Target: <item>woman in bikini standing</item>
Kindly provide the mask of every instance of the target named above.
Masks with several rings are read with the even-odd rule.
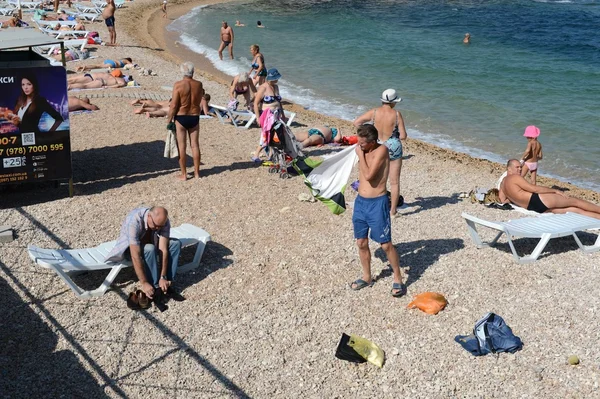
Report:
[[[261,150],[269,144],[265,142],[261,124],[261,111],[265,111],[267,108],[273,111],[279,110],[279,115],[282,120],[287,121],[281,103],[282,98],[279,93],[278,81],[281,77],[281,75],[277,69],[273,68],[268,70],[266,77],[266,82],[259,86],[254,101],[254,110],[257,117],[256,121],[259,127],[261,127],[261,139],[255,154],[251,160],[257,163],[261,161],[259,157]]]
[[[396,210],[400,201],[400,178],[402,163],[403,148],[401,140],[405,140],[407,137],[404,121],[400,112],[394,109],[395,105],[402,100],[397,95],[395,89],[387,89],[382,94],[381,100],[382,106],[368,111],[359,117],[353,122],[354,126],[358,127],[366,123],[372,123],[376,128],[379,135],[379,141],[383,143],[388,149],[390,160],[389,180],[391,187],[391,215],[395,216],[397,212]]]
[[[260,52],[259,46],[256,44],[250,45],[250,51],[253,57],[250,71],[247,73],[252,77],[253,83],[257,86],[263,84],[267,75],[267,71],[264,60],[264,56]]]
[[[255,85],[249,77],[247,73],[243,72],[234,77],[230,87],[230,100],[237,100],[237,97],[242,93],[246,102],[245,107],[249,109],[252,99],[251,93],[253,94],[257,92]]]

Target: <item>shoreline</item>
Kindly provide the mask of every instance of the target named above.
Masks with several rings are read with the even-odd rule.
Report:
[[[188,59],[194,63],[199,74],[205,78],[225,86],[223,90],[227,90],[229,83],[232,78],[216,68],[206,57],[193,51],[182,45],[175,44],[179,36],[176,32],[168,31],[167,26],[178,18],[188,13],[197,6],[218,4],[233,0],[185,0],[172,5],[168,10],[169,18],[163,19],[160,9],[145,3],[139,7],[142,14],[141,22],[144,29],[129,29],[127,33],[146,45],[165,49],[157,55],[169,61],[180,63]],[[406,147],[411,151],[423,152],[430,155],[444,159],[454,160],[460,163],[471,164],[477,168],[489,169],[490,173],[498,176],[506,170],[503,164],[442,147],[409,137],[406,142]],[[600,202],[600,193],[591,189],[580,187],[575,184],[557,179],[538,175],[538,184],[550,187],[560,188],[580,198]],[[304,114],[329,124],[340,126],[347,131],[354,129],[349,121],[321,114],[315,111],[306,110],[303,106],[284,100],[284,108],[296,112],[300,121]],[[176,46],[166,46],[173,42]],[[146,36],[141,32],[148,32]]]

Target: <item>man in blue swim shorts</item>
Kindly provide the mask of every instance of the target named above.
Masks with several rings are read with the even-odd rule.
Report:
[[[360,126],[357,131],[358,141],[356,151],[359,161],[359,184],[358,195],[355,201],[352,221],[363,272],[363,276],[355,281],[350,286],[352,290],[358,290],[372,285],[371,270],[371,253],[369,248],[368,237],[379,243],[386,254],[393,271],[394,279],[391,292],[393,297],[400,297],[406,294],[406,287],[403,283],[399,263],[399,258],[395,248],[391,242],[391,226],[390,205],[387,198],[386,187],[390,166],[390,161],[388,149],[377,141],[378,137],[377,129],[372,124]]]
[[[116,8],[114,0],[107,0],[107,4],[102,13],[102,17],[104,20],[109,32],[110,38],[109,43],[108,41],[107,45],[112,45],[112,46],[116,45],[115,15]]]

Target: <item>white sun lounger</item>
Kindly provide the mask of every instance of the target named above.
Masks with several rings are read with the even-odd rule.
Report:
[[[100,14],[102,13],[102,9],[98,7],[94,6],[88,6],[81,4],[74,4],[75,8],[81,13],[86,13],[84,14],[91,13]]]
[[[34,9],[39,7],[43,4],[42,3],[41,1],[22,1],[21,0],[20,5],[22,8]],[[18,0],[8,0],[8,2],[7,2],[10,6],[19,7],[19,2]]]
[[[54,270],[58,275],[73,291],[81,299],[87,299],[102,296],[109,288],[122,268],[132,266],[132,262],[126,260],[117,263],[103,261],[116,244],[116,240],[98,245],[94,248],[63,250],[42,249],[31,245],[27,247],[29,255],[34,262],[40,266]],[[184,224],[171,230],[171,238],[176,238],[180,240],[183,248],[191,245],[198,244],[194,258],[191,262],[178,267],[177,272],[186,272],[198,268],[207,242],[211,240],[209,233],[202,229],[190,224]],[[111,269],[103,283],[97,289],[86,291],[76,285],[70,277],[69,272],[102,270]]]
[[[14,12],[18,9],[16,8],[0,8],[0,15],[8,16],[12,16]]]
[[[588,246],[583,245],[575,232],[600,229],[600,220],[574,213],[558,214],[553,214],[542,217],[531,217],[512,220],[505,222],[491,222],[470,215],[466,213],[461,213],[466,222],[471,236],[478,248],[495,245],[500,237],[505,234],[514,258],[519,263],[530,263],[536,261],[548,243],[550,239],[568,236],[573,236],[577,244],[584,253],[591,253],[600,250],[600,233],[594,245]],[[520,257],[517,253],[512,240],[516,237],[531,238],[539,238],[540,240],[531,255]],[[491,242],[484,243],[477,232],[476,225],[484,226],[499,232]]]
[[[63,43],[66,50],[76,50],[83,51],[87,44],[87,39],[73,39],[69,40],[64,40]],[[41,51],[40,55],[52,55],[56,49],[60,49],[60,44],[37,46],[33,50],[38,49]]]
[[[224,113],[228,115],[230,120],[234,125],[235,127],[248,129],[252,125],[256,119],[256,115],[252,112],[247,110],[245,111],[233,111],[225,107],[212,104],[209,104],[209,106]],[[296,115],[294,112],[283,110],[288,120],[286,124],[289,127]],[[220,116],[218,112],[217,115],[222,124],[226,122],[221,114]]]

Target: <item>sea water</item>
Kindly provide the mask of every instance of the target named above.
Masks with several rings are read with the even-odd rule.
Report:
[[[520,158],[528,143],[522,134],[527,125],[540,127],[544,158],[540,163],[540,173],[598,190],[600,183],[600,0],[433,1],[383,0],[374,1],[342,0],[258,0],[247,3],[236,2],[196,8],[172,23],[168,29],[180,32],[182,43],[195,52],[203,54],[220,70],[232,76],[251,67],[250,44],[259,44],[268,68],[276,67],[283,76],[279,86],[284,97],[314,111],[350,120],[380,103],[381,92],[388,88],[395,88],[404,100],[399,105],[410,136],[441,146],[503,163],[509,158]],[[221,20],[227,20],[235,32],[234,60],[230,60],[227,48],[222,62],[216,51],[220,43]],[[462,41],[466,31],[471,34],[471,45],[464,45]],[[232,26],[240,19],[246,27]],[[259,19],[266,29],[255,27]]]

